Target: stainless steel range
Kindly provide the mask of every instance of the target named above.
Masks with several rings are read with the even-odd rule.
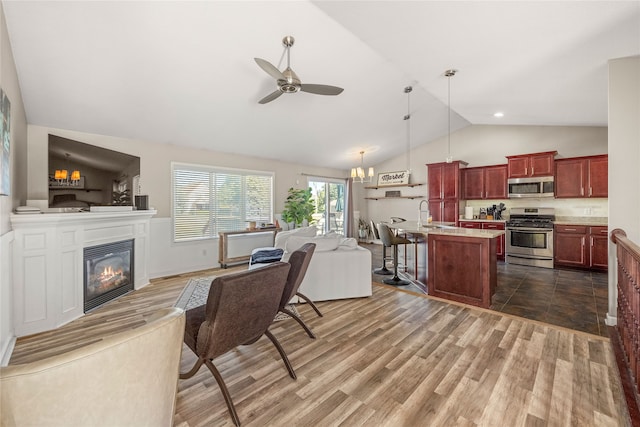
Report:
[[[510,218],[506,223],[506,263],[543,267],[548,268],[553,268],[553,223],[555,219],[555,210],[551,208],[510,208]]]

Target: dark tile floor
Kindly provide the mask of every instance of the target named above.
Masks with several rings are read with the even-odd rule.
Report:
[[[608,278],[606,273],[564,269],[549,269],[508,264],[498,261],[498,282],[496,292],[493,297],[490,309],[602,336],[609,336],[604,321],[608,307]],[[382,245],[360,243],[372,252],[372,265],[377,268],[382,266]],[[413,284],[399,288],[419,292],[423,292],[418,286]],[[381,283],[386,276],[372,274],[372,280]]]

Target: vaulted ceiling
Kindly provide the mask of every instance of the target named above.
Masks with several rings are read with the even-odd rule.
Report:
[[[404,152],[407,147],[407,123],[402,119],[410,107],[411,147],[426,143],[448,133],[448,104],[452,107],[451,131],[473,124],[560,125],[607,125],[607,60],[640,54],[640,1],[388,1],[78,1],[2,1],[29,124],[280,159],[290,162],[347,169],[359,161],[359,151],[365,150],[366,163],[376,163]],[[253,57],[263,58],[282,70],[286,67],[282,38],[288,34],[296,38],[291,51],[291,67],[304,83],[327,84],[345,88],[339,96],[324,96],[305,93],[286,94],[263,106],[257,101],[277,88],[274,79],[257,66]],[[460,71],[449,80],[442,74],[451,67]],[[403,90],[407,85],[414,86],[409,98]],[[497,110],[505,114],[501,119],[493,116]]]

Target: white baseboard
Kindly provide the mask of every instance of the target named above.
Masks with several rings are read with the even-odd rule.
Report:
[[[1,355],[0,362],[0,366],[7,366],[9,362],[16,343],[16,338],[17,337],[13,336],[8,341],[6,346],[2,351],[0,354]]]
[[[616,326],[617,324],[617,316],[612,316],[608,313],[607,312],[605,320],[605,324],[608,326]]]
[[[13,305],[13,270],[12,266],[13,262],[13,250],[14,232],[11,230],[0,237],[0,366],[4,366],[8,363],[14,348],[16,338],[13,317],[14,310]]]

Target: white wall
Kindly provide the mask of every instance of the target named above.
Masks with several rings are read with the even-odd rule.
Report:
[[[0,363],[7,363],[6,357],[11,351],[14,337],[11,283],[11,267],[12,263],[11,250],[13,234],[10,230],[10,222],[9,217],[13,208],[17,206],[20,199],[25,197],[26,193],[27,172],[26,167],[27,125],[21,93],[14,61],[8,36],[2,4],[0,2],[0,86],[6,94],[11,103],[10,144],[11,196],[0,196]]]
[[[273,160],[177,146],[140,140],[136,140],[30,125],[28,129],[29,176],[28,199],[48,199],[48,133],[101,147],[122,152],[140,157],[141,193],[149,195],[149,205],[158,210],[158,217],[170,217],[171,207],[171,162],[176,162],[275,172],[275,208],[277,213],[283,208],[289,187],[303,188],[308,180],[300,173],[309,173],[337,177],[346,177],[347,171],[294,164]]]
[[[640,245],[640,83],[640,57],[613,59],[609,63],[609,188],[609,231],[619,228],[625,231],[629,239]],[[611,325],[616,323],[617,301],[617,275],[615,245],[610,242],[609,247],[609,309],[607,323]]]
[[[455,160],[462,160],[468,163],[468,167],[484,166],[508,163],[505,156],[557,150],[558,154],[556,158],[563,158],[607,153],[607,127],[515,126],[503,126],[473,125],[451,134],[451,154]],[[410,158],[410,165],[412,172],[410,183],[426,183],[427,171],[425,164],[431,163],[444,162],[447,156],[447,136],[431,142],[412,148]],[[419,199],[409,200],[390,200],[368,201],[364,206],[360,206],[362,216],[378,221],[387,220],[393,215],[417,221]],[[544,205],[558,209],[558,214],[564,216],[583,216],[586,208],[590,209],[590,216],[608,216],[607,199],[569,200],[544,199]],[[376,173],[406,169],[406,156],[402,155],[375,166]],[[427,192],[425,185],[409,189],[401,188],[402,195],[419,195],[426,196]],[[497,201],[472,201],[468,204],[476,208],[489,206]],[[382,190],[367,190],[371,194],[380,194]],[[510,207],[516,203],[506,200],[501,200]]]
[[[273,160],[182,147],[139,140],[135,140],[29,125],[28,129],[29,171],[28,199],[48,199],[48,134],[52,134],[105,148],[122,152],[140,157],[141,193],[149,195],[149,206],[158,210],[158,215],[152,219],[151,247],[153,260],[150,270],[150,278],[216,267],[218,266],[218,240],[203,242],[174,243],[171,238],[171,162],[178,162],[275,172],[275,214],[283,209],[289,187],[304,188],[307,184],[307,177],[301,173],[335,177],[346,177],[347,171],[292,164]]]

